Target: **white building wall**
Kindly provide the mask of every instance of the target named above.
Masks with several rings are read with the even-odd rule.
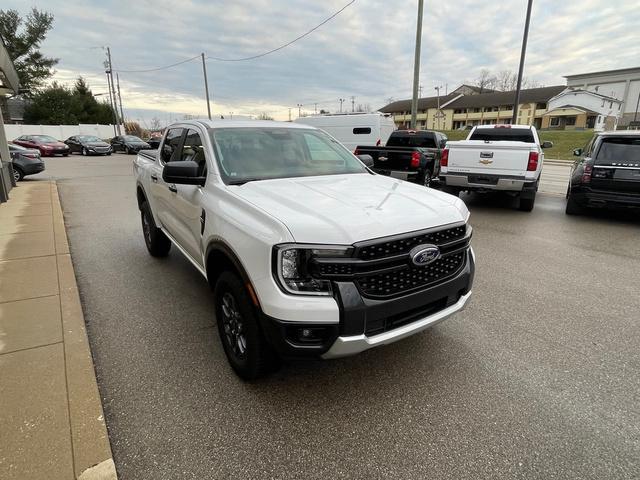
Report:
[[[635,112],[638,99],[638,95],[640,95],[640,68],[633,68],[618,73],[612,72],[613,73],[602,72],[599,74],[589,74],[579,75],[578,78],[567,78],[567,86],[576,88],[580,88],[591,91],[596,91],[603,95],[611,96],[623,101],[623,113],[629,114]]]
[[[605,99],[583,92],[573,91],[565,91],[549,101],[548,106],[549,111],[566,105],[570,105],[583,108],[597,112],[602,115],[607,116],[620,116],[622,110],[619,108],[622,103]]]
[[[91,135],[95,135],[103,139],[108,139],[114,136],[114,125],[87,124],[73,125],[18,125],[10,124],[5,126],[6,137],[10,141],[22,135],[34,135],[41,134],[50,135],[55,138],[64,141],[70,136],[82,134]],[[121,129],[124,134],[124,125]]]

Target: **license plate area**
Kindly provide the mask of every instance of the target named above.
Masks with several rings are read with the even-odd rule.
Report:
[[[470,183],[488,185],[497,185],[498,181],[498,178],[490,176],[478,175],[472,175],[468,176],[468,182]]]
[[[614,173],[613,178],[617,180],[625,180],[640,181],[640,169],[637,170],[633,169],[617,169]]]

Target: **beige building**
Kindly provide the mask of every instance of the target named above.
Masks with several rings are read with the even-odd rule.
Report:
[[[481,125],[503,123],[510,123],[513,113],[513,102],[516,92],[495,92],[479,93],[477,88],[464,85],[445,96],[421,98],[418,102],[417,129],[453,130],[470,125]],[[543,116],[547,110],[547,102],[566,88],[565,86],[554,86],[521,90],[518,124],[536,125],[539,129],[542,125]],[[411,100],[403,100],[394,102],[380,109],[381,112],[393,114],[396,125],[400,128],[408,128],[411,116]]]

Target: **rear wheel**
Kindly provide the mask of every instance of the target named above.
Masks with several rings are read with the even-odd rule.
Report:
[[[444,185],[441,189],[444,193],[447,193],[455,196],[459,196],[460,190],[454,187]]]
[[[131,153],[129,147],[125,146],[124,151],[125,154],[129,155]]]
[[[16,182],[20,181],[24,178],[24,174],[22,170],[18,167],[15,165],[13,165],[13,177],[15,181]]]
[[[88,151],[87,151],[86,147],[82,147],[82,151],[81,152],[83,156],[87,156],[88,155]]]
[[[575,198],[572,197],[570,192],[567,197],[567,202],[565,212],[568,215],[580,215],[584,213],[584,207],[580,205],[580,204],[576,202]]]
[[[161,229],[157,228],[155,223],[149,206],[147,202],[143,202],[141,206],[141,219],[143,232],[145,243],[150,254],[155,257],[164,257],[168,255],[171,247],[171,242]]]
[[[523,198],[522,194],[519,199],[519,210],[529,212],[533,210],[535,202],[536,194],[536,192],[533,192],[533,195],[528,196],[524,196]]]
[[[431,171],[427,170],[424,175],[422,182],[422,184],[426,187],[430,187],[431,185],[432,179],[432,175]]]
[[[277,356],[266,340],[260,328],[256,311],[253,306],[245,286],[239,276],[232,272],[227,271],[221,274],[215,286],[215,299],[216,317],[219,334],[226,355],[231,366],[238,376],[246,380],[252,380],[263,376],[274,369],[277,365]]]

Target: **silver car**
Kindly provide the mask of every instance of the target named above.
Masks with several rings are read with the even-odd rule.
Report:
[[[40,152],[36,149],[28,149],[18,145],[12,144],[8,144],[8,145],[13,166],[13,174],[16,181],[21,181],[25,176],[39,173],[45,170],[45,164],[41,157]]]

